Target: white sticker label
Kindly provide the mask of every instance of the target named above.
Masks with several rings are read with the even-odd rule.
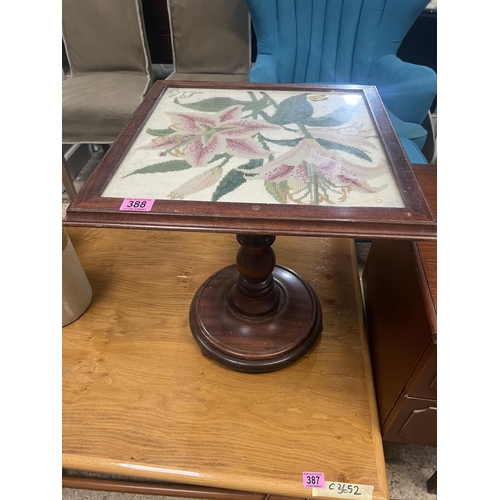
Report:
[[[372,500],[374,487],[370,485],[364,485],[336,482],[325,481],[325,488],[312,488],[312,496],[315,497],[319,496],[339,499],[362,500]]]

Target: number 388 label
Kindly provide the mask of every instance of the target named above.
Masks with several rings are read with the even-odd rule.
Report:
[[[120,211],[151,211],[155,199],[135,198],[125,198],[122,203],[120,207]]]

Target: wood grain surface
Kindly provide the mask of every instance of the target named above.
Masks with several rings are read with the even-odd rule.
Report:
[[[388,498],[387,482],[366,337],[363,322],[353,240],[321,238],[279,237],[273,246],[278,263],[299,273],[314,288],[322,303],[324,330],[314,348],[294,365],[273,373],[247,374],[229,370],[202,356],[188,325],[190,301],[198,288],[214,271],[233,263],[239,246],[234,235],[71,227],[66,228],[93,288],[93,301],[83,316],[63,329],[63,468],[239,490],[303,497],[312,493],[302,485],[302,471],[324,472],[326,480],[374,486],[374,498]]]
[[[434,308],[437,312],[437,242],[425,241],[420,241],[416,243],[418,247],[422,264],[433,303]],[[432,211],[437,219],[437,165],[412,165],[413,170],[420,184]]]

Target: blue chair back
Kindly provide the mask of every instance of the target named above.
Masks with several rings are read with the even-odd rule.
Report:
[[[396,54],[405,36],[416,19],[428,4],[428,0],[245,0],[251,17],[256,36],[257,56],[255,65],[250,72],[249,78],[251,82],[295,83],[325,83],[373,85],[377,87],[398,135],[401,139],[411,161],[426,162],[419,150],[423,147],[428,132],[421,126],[436,95],[437,81],[435,72],[429,68],[401,61]]]
[[[246,0],[256,33],[258,53],[273,55],[278,63],[277,82],[282,83],[317,83],[321,82],[369,84],[370,73],[372,62],[388,54],[395,55],[404,37],[418,16],[427,4],[429,0]]]

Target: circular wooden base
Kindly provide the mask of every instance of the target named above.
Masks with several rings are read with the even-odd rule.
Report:
[[[279,301],[272,311],[249,316],[235,306],[233,299],[239,276],[238,266],[234,265],[222,269],[207,280],[199,289],[193,299],[190,311],[190,324],[193,335],[204,355],[230,368],[240,371],[256,373],[270,372],[286,367],[305,355],[314,344],[322,331],[322,314],[320,302],[314,291],[302,278],[292,271],[281,266],[275,266],[272,273],[275,283],[274,290],[269,295],[279,294]],[[266,310],[257,304],[256,311]],[[264,298],[254,299],[261,304]]]

